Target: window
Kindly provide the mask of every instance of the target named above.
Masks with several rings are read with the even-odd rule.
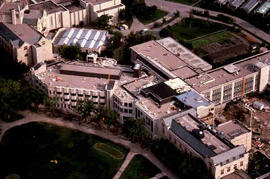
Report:
[[[132,113],[132,110],[129,110],[129,113]]]
[[[243,161],[241,161],[240,164],[240,166],[243,166]]]
[[[129,105],[126,103],[124,103],[124,106],[127,107]]]
[[[129,103],[129,107],[132,107],[132,103]]]
[[[225,174],[224,173],[224,169],[221,170],[221,175]]]

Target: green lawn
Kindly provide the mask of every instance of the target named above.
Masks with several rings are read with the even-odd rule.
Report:
[[[157,20],[161,18],[162,18],[167,15],[167,12],[157,9],[158,10],[156,10],[152,13],[148,14],[147,19],[142,17],[138,17],[139,21],[143,23],[144,24],[148,24]]]
[[[193,49],[197,49],[205,45],[212,44],[210,43],[218,42],[222,43],[229,39],[229,38],[233,36],[234,35],[230,32],[228,31],[224,31],[222,32],[208,36],[206,36],[206,37],[195,40],[190,41],[192,44]]]
[[[187,41],[204,35],[228,28],[225,25],[211,22],[198,19],[194,19],[186,18],[180,22],[170,27],[164,28],[160,33],[161,36],[170,36],[180,41]]]
[[[100,178],[105,179],[113,177],[120,167],[124,159],[115,159],[109,155],[101,151],[96,150],[93,146],[97,143],[103,143],[122,153],[126,156],[128,150],[107,140],[95,136],[82,133],[82,132],[43,123],[30,123],[28,124],[13,128],[6,133],[0,146],[0,163],[1,167],[0,174],[0,178],[3,178],[8,175],[13,174],[18,174],[22,178],[44,179],[55,178],[79,178],[77,179]]]
[[[154,165],[147,159],[141,155],[136,155],[131,161],[126,169],[122,174],[120,178],[121,179],[148,179],[155,176],[156,174],[161,173],[161,170]]]
[[[96,149],[105,153],[111,156],[116,159],[122,159],[124,158],[124,154],[110,145],[109,145],[102,143],[97,143],[94,145],[95,149]]]
[[[191,5],[197,2],[198,1],[200,0],[168,0],[166,1],[170,1],[183,4]]]

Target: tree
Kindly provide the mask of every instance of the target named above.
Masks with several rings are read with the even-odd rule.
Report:
[[[53,116],[55,115],[56,107],[56,106],[58,102],[58,98],[54,97],[55,98],[50,98],[48,97],[44,99],[44,104],[48,110],[49,110],[51,115]]]
[[[149,138],[148,135],[148,134],[145,128],[145,124],[143,119],[135,119],[137,120],[131,119],[126,119],[124,122],[123,129],[123,133],[133,142],[139,142],[143,143]]]
[[[180,17],[180,12],[177,10],[174,14],[175,17]]]
[[[101,120],[107,125],[110,126],[117,123],[117,120],[118,116],[116,112],[106,107],[102,107],[98,109],[97,117],[95,118],[97,118],[97,122]]]
[[[99,17],[92,23],[92,25],[93,27],[98,29],[109,30],[110,28],[110,27],[109,23],[112,17],[112,16],[107,15],[103,15]]]
[[[204,162],[199,158],[191,156],[191,155],[178,150],[170,141],[162,139],[163,140],[159,140],[153,141],[150,148],[154,155],[158,158],[167,166],[173,170],[179,177],[180,178],[200,178],[204,179],[213,178],[207,168]]]
[[[78,101],[74,110],[74,112],[75,112],[80,115],[82,119],[85,119],[90,117],[93,112],[96,112],[96,108],[93,102],[89,100],[85,100],[87,101]]]
[[[120,19],[118,20],[124,20],[128,21],[132,20],[132,14],[130,10],[126,9],[121,9],[119,12],[118,18]]]
[[[69,45],[64,44],[59,47],[59,53],[62,57],[67,59],[74,60],[78,59],[82,60],[82,59],[81,52],[82,54],[81,48],[79,44],[73,45],[67,46]]]

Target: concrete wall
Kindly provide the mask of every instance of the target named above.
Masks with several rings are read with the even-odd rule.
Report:
[[[75,25],[79,25],[81,21],[82,22],[85,24],[88,24],[87,17],[87,10],[85,9],[82,10],[73,12],[70,12],[69,17],[70,15],[69,20],[70,18],[70,24],[69,26],[71,27]]]
[[[260,73],[260,77],[259,88],[259,92],[263,91],[267,85],[268,84],[269,72],[269,66],[264,66],[266,67],[261,68]]]
[[[19,48],[17,48],[17,57],[16,57],[18,62],[21,62],[26,64],[26,65],[30,66],[34,65],[33,55],[31,45],[26,43],[25,43]]]
[[[248,166],[248,163],[249,155],[247,152],[244,156],[234,161],[229,163],[222,166],[220,165],[212,167],[212,172],[213,176],[217,179],[219,179],[223,177],[232,173],[237,170],[247,170]]]
[[[51,41],[43,37],[39,42],[37,46],[32,46],[33,54],[33,59],[35,64],[41,62],[46,61],[44,60],[49,60],[53,58],[52,47],[52,45]]]
[[[252,141],[252,133],[250,132],[246,133],[245,133],[236,137],[229,141],[233,144],[237,146],[238,145],[245,145],[243,146],[247,149],[245,150],[248,151],[251,149]]]

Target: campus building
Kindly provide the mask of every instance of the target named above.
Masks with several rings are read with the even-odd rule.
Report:
[[[173,79],[178,77],[186,82],[194,90],[208,99],[216,105],[226,103],[234,99],[237,99],[242,97],[249,93],[257,91],[259,92],[263,91],[269,82],[270,78],[269,77],[270,54],[268,51],[248,58],[222,67],[211,70],[212,66],[187,50],[185,51],[181,48],[176,48],[177,42],[170,38],[166,38],[158,41],[151,41],[131,47],[132,60],[136,63],[140,63],[145,67],[157,75],[164,79]]]
[[[0,47],[6,51],[9,55],[11,55],[14,60],[20,62],[24,63],[27,65],[31,66],[45,60],[49,60],[53,57],[52,50],[52,45],[51,41],[47,39],[38,32],[29,26],[25,24],[18,24],[16,25],[4,23],[0,23]]]
[[[3,22],[15,24],[22,24],[22,23],[30,25],[43,34],[47,35],[49,31],[61,28],[65,28],[69,27],[86,25],[91,23],[99,17],[103,15],[108,15],[113,17],[113,21],[117,20],[118,14],[120,10],[126,7],[121,3],[121,0],[73,0],[69,1],[65,0],[48,0],[44,1],[36,0],[32,0],[28,3],[18,2],[6,2],[0,9],[0,22]]]
[[[116,87],[117,80],[119,80],[121,75],[121,70],[113,68],[105,68],[98,66],[90,66],[86,63],[79,63],[76,62],[72,63],[59,63],[59,64],[47,67],[45,63],[38,64],[32,68],[31,72],[30,79],[29,79],[33,86],[42,91],[50,97],[56,97],[58,101],[57,107],[64,110],[70,110],[76,106],[77,101],[82,100],[92,100],[94,104],[103,106],[105,105],[110,108],[112,107],[112,101],[110,100]]]
[[[164,118],[163,123],[163,136],[172,142],[179,150],[183,151],[200,158],[205,162],[209,170],[211,171],[214,178],[219,179],[223,177],[232,173],[237,170],[246,170],[248,166],[248,161],[249,155],[244,145],[240,144],[236,145],[232,143],[225,137],[223,132],[215,129],[199,120],[195,116],[195,109],[191,109],[184,112],[176,114],[170,117]]]
[[[106,63],[106,59],[91,56],[93,63],[83,62],[60,63],[52,65],[39,64],[31,69],[30,80],[36,87],[52,97],[58,97],[58,107],[65,110],[69,110],[76,106],[77,101],[87,99],[92,100],[94,104],[108,107],[118,113],[119,121],[123,124],[127,118],[143,119],[145,128],[150,136],[154,138],[165,138],[169,140],[179,149],[201,158],[205,163],[215,178],[219,179],[238,170],[246,170],[248,165],[248,152],[251,148],[251,131],[238,121],[229,121],[214,127],[206,123],[203,119],[214,116],[216,106],[255,91],[262,91],[269,82],[270,52],[265,52],[220,68],[214,69],[206,62],[170,38],[166,38],[161,40],[148,42],[131,47],[132,59],[135,63],[134,67],[118,65],[114,62]]]

